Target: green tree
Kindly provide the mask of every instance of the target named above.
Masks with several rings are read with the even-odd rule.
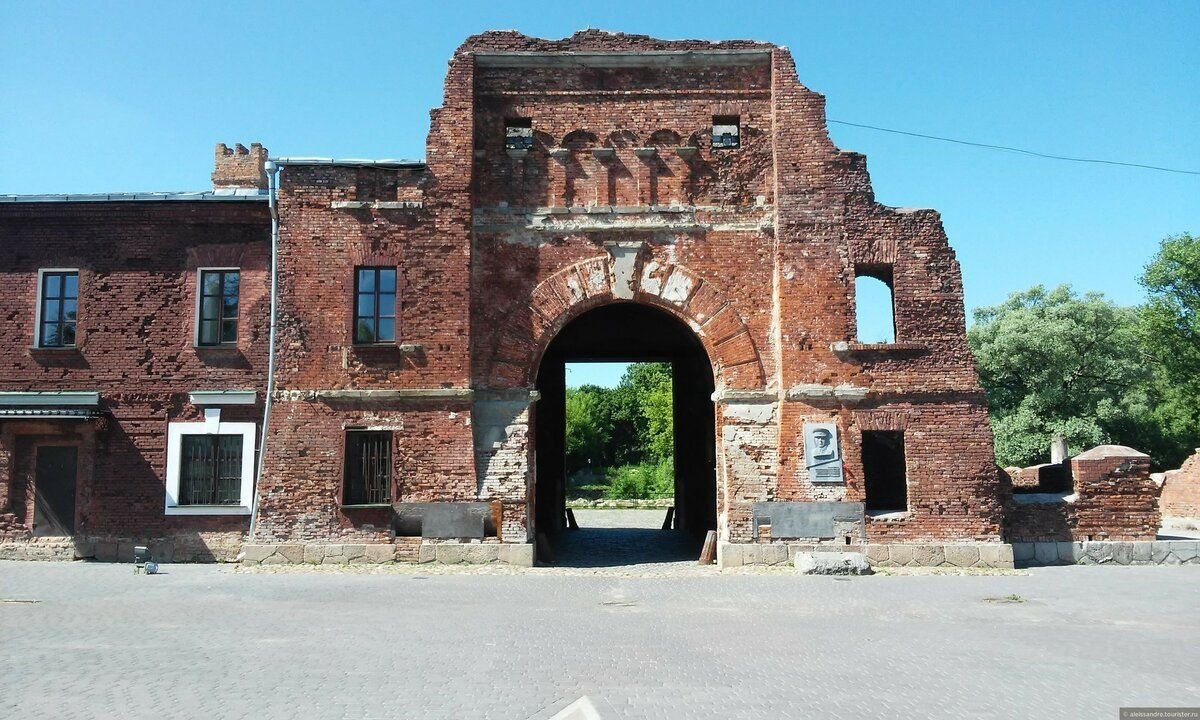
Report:
[[[673,429],[673,410],[672,369],[670,363],[639,363],[628,366],[618,388],[624,396],[634,399],[632,404],[636,409],[636,425],[638,433],[638,452],[635,462],[659,462],[673,459],[674,438]]]
[[[1157,427],[1161,433],[1161,457],[1155,456],[1165,467],[1175,467],[1200,441],[1200,238],[1185,233],[1164,239],[1155,257],[1145,269],[1139,280],[1149,296],[1139,316],[1142,341],[1154,364],[1157,403],[1152,411]]]
[[[976,309],[968,338],[978,361],[981,381],[987,393],[996,444],[997,461],[1002,465],[1027,465],[1046,460],[1052,434],[1065,436],[1071,453],[1077,453],[1093,445],[1154,436],[1149,409],[1153,404],[1151,374],[1142,346],[1136,309],[1119,307],[1096,292],[1080,296],[1064,285],[1050,291],[1040,286],[1012,295],[1001,305]]]

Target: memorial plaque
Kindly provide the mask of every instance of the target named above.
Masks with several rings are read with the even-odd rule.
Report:
[[[843,483],[843,467],[838,438],[838,431],[836,423],[804,423],[804,452],[805,466],[808,471],[810,481],[814,483]]]
[[[416,536],[443,539],[465,539],[482,538],[488,535],[492,518],[492,504],[485,502],[432,502],[428,503],[399,503],[395,505],[395,528],[397,536]]]
[[[755,537],[760,525],[770,524],[772,538],[789,538],[840,539],[847,535],[859,541],[865,536],[865,505],[860,502],[759,502],[752,505],[752,514]]]

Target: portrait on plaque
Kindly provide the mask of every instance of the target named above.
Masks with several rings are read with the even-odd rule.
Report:
[[[843,482],[842,460],[840,454],[836,423],[804,423],[804,452],[805,464],[811,482]]]

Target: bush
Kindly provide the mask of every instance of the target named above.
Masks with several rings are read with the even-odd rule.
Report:
[[[674,482],[673,461],[667,460],[656,464],[646,463],[635,465],[627,465],[610,469],[605,473],[609,484],[604,495],[610,499],[647,499],[668,498],[674,496]]]

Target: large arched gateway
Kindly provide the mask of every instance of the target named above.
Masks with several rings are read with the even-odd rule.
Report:
[[[84,528],[91,547],[125,547],[144,540],[189,557],[233,557],[244,543],[247,561],[435,560],[532,562],[534,535],[561,522],[562,363],[571,359],[667,359],[677,369],[678,477],[676,499],[684,527],[716,530],[721,562],[781,561],[799,545],[920,543],[927,548],[969,543],[967,552],[927,555],[1004,565],[999,546],[1002,504],[984,398],[967,345],[960,270],[935,211],[890,208],[875,201],[863,155],[835,148],[826,130],[823,97],[800,84],[789,50],[763,42],[668,41],[588,30],[556,42],[496,31],[469,38],[450,60],[443,105],[433,112],[425,162],[273,158],[264,172],[265,149],[218,146],[214,194],[15,204],[4,216],[16,235],[8,261],[25,283],[5,329],[8,347],[37,346],[10,366],[0,453],[0,489],[0,534],[32,536],[36,488],[55,489],[62,528]],[[895,332],[885,343],[862,342],[855,324],[856,279],[870,277],[888,286]]]

